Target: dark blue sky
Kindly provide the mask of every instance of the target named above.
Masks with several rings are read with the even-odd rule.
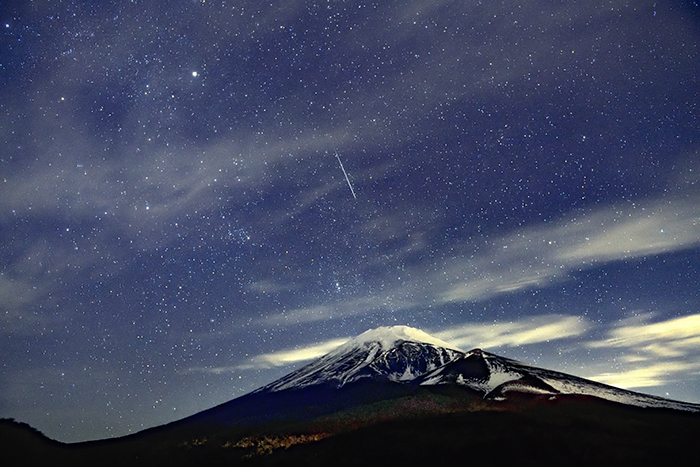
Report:
[[[553,2],[402,1],[272,1],[213,1],[18,2],[2,6],[0,66],[0,416],[27,422],[55,439],[73,441],[117,436],[178,419],[258,388],[369,328],[397,324],[414,325],[465,350],[479,346],[503,356],[648,393],[700,403],[700,120],[700,24],[697,5],[689,2],[613,1]]]

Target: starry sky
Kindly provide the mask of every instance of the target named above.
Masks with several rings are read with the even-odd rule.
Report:
[[[54,439],[71,442],[125,435],[190,415],[265,385],[369,328],[400,324],[419,328],[464,350],[479,347],[500,355],[630,389],[700,403],[700,9],[696,2],[632,0],[546,1],[375,0],[39,1],[17,0],[0,6],[0,416],[25,421]]]

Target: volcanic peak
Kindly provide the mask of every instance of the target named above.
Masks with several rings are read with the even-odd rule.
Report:
[[[499,400],[507,398],[512,394],[569,395],[591,396],[610,401],[642,407],[670,408],[695,412],[700,412],[700,405],[674,401],[621,389],[555,371],[535,367],[476,348],[468,352],[464,352],[420,330],[404,326],[393,326],[370,330],[350,340],[323,357],[254,392],[265,393],[300,389],[312,386],[338,388],[360,380],[367,381],[406,383],[417,386],[450,385],[465,388],[485,398]]]
[[[370,330],[348,341],[321,358],[258,390],[255,392],[272,392],[324,384],[339,388],[351,382],[366,378],[387,381],[409,381],[465,355],[462,351],[453,349],[450,345],[420,330],[404,326],[392,326]]]
[[[407,326],[388,326],[369,330],[347,341],[329,354],[338,355],[353,349],[365,347],[369,344],[377,343],[381,346],[381,350],[387,350],[396,346],[398,342],[403,341],[429,344],[442,348],[461,351],[454,346],[432,336],[421,330]]]

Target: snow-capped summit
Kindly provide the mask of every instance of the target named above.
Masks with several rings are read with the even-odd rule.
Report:
[[[382,349],[389,349],[400,341],[430,344],[434,346],[458,350],[453,346],[428,334],[421,330],[407,326],[391,326],[387,327],[380,327],[375,329],[371,329],[349,340],[330,353],[343,353],[350,349],[360,347],[367,344],[379,343]]]
[[[420,330],[406,326],[394,326],[372,329],[346,342],[325,356],[278,380],[255,392],[273,392],[323,384],[338,387],[365,378],[394,381],[410,381],[463,355],[461,351],[454,349],[448,344]]]

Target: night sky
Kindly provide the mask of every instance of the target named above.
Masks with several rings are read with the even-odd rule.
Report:
[[[185,417],[265,385],[369,328],[399,324],[417,327],[464,350],[480,347],[493,353],[622,387],[690,402],[700,402],[700,9],[696,3],[675,1],[360,1],[39,1],[16,0],[0,6],[0,416],[25,421],[54,439],[76,441],[119,436]]]

